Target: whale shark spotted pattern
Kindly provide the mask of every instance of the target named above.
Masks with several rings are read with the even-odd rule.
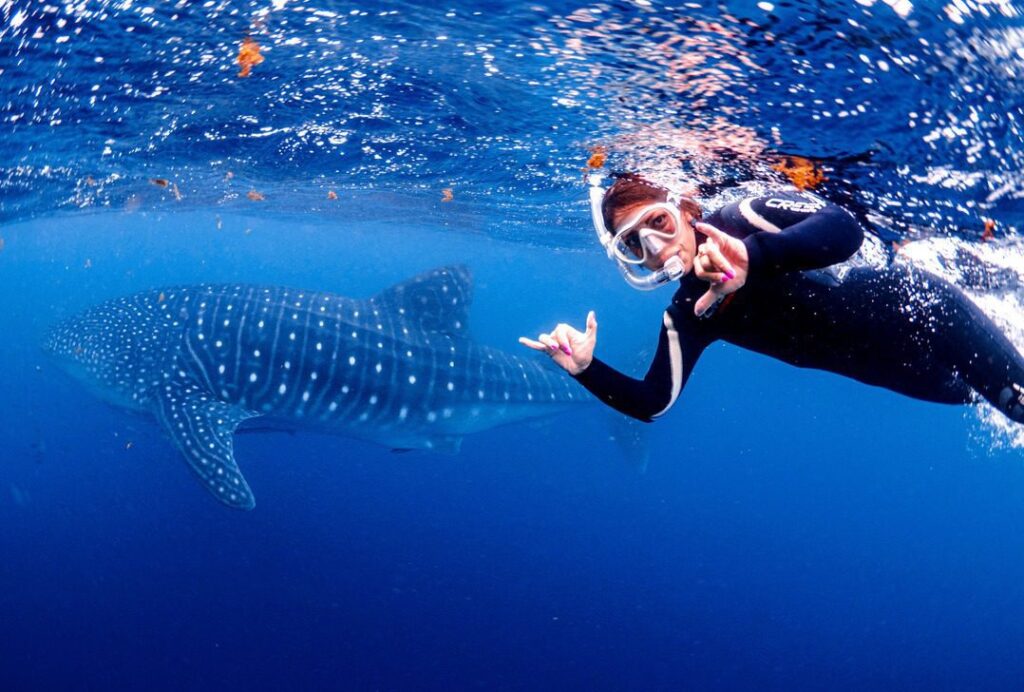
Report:
[[[444,267],[392,287],[362,301],[329,293],[249,285],[196,285],[149,291],[103,303],[53,328],[43,346],[71,372],[110,402],[153,413],[204,485],[218,500],[235,508],[252,509],[255,499],[233,456],[233,433],[245,420],[262,417],[273,424],[340,433],[399,448],[456,450],[463,435],[505,423],[543,415],[581,398],[572,380],[529,360],[478,344],[466,337],[466,320],[471,299],[471,281],[466,267]]]

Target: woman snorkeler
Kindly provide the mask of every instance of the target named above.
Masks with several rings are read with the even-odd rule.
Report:
[[[663,316],[657,350],[646,376],[641,381],[624,375],[594,356],[598,326],[593,310],[588,314],[584,333],[565,323],[536,339],[520,338],[525,346],[545,353],[604,403],[639,420],[651,421],[666,413],[676,401],[703,350],[714,341],[723,340],[797,366],[825,370],[923,400],[944,403],[971,403],[976,392],[1014,421],[1024,422],[1024,358],[1001,332],[956,286],[919,269],[896,265],[886,269],[850,268],[842,274],[827,269],[855,254],[863,239],[863,230],[850,213],[807,192],[781,192],[728,204],[705,218],[695,200],[676,196],[638,176],[622,176],[606,191],[595,184],[591,188],[592,216],[600,241],[630,286],[649,290],[679,280],[680,285]]]

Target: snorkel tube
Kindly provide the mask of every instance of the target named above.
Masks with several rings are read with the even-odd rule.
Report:
[[[614,235],[605,226],[602,209],[602,203],[606,190],[601,186],[602,176],[595,173],[588,176],[590,202],[593,226],[599,242],[605,250],[606,254],[618,267],[625,281],[635,289],[648,291],[677,280],[684,274],[684,266],[681,259],[676,256],[669,258],[661,269],[650,272],[643,276],[638,275],[631,266],[621,261],[615,254],[612,243]]]

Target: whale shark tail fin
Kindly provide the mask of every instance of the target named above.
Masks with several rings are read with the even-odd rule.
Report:
[[[204,487],[219,501],[232,508],[250,510],[255,507],[255,499],[234,458],[233,449],[233,436],[236,428],[242,421],[257,415],[241,408],[218,400],[200,386],[186,382],[168,384],[157,399],[156,417],[169,434]]]

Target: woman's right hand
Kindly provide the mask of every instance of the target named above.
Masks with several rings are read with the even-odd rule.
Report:
[[[550,356],[554,362],[574,376],[583,372],[591,363],[597,335],[597,323],[594,311],[590,311],[587,316],[585,332],[581,332],[567,324],[560,322],[552,332],[539,335],[537,341],[521,336],[518,342],[531,349],[543,352]]]

